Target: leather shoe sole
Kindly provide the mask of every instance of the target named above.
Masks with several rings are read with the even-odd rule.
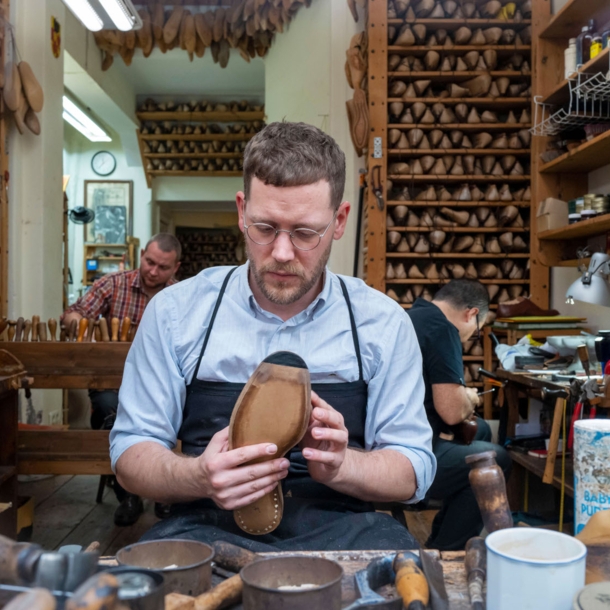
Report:
[[[302,439],[307,429],[311,414],[311,395],[310,376],[305,362],[296,354],[284,351],[271,354],[256,369],[242,391],[232,412],[229,431],[229,449],[263,443],[275,443],[278,448],[276,454],[254,460],[248,464],[267,462],[283,456]],[[242,530],[252,535],[264,535],[278,528],[283,512],[283,496],[280,482],[275,489],[250,505],[234,511],[235,521]]]

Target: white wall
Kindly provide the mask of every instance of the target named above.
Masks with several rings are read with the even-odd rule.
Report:
[[[84,205],[84,185],[86,180],[133,180],[133,235],[139,239],[143,247],[152,234],[152,194],[147,185],[142,167],[129,166],[118,135],[111,130],[112,142],[92,143],[68,124],[64,122],[64,149],[63,158],[65,174],[70,176],[67,191],[69,208]],[[69,223],[69,265],[72,273],[73,283],[70,287],[71,303],[79,296],[82,288],[83,252],[84,231],[83,226]],[[109,177],[100,177],[91,170],[91,160],[94,154],[101,150],[111,151],[117,160],[117,168]]]

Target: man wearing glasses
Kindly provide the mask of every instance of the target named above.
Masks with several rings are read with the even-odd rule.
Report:
[[[433,450],[437,460],[437,473],[428,495],[429,499],[442,500],[442,507],[435,517],[427,547],[443,550],[462,550],[469,539],[481,532],[483,521],[468,479],[470,468],[464,460],[469,455],[491,450],[497,452],[496,460],[507,476],[510,469],[510,458],[504,448],[491,442],[491,429],[482,418],[476,417],[478,428],[473,442],[466,446],[459,437],[459,424],[475,415],[475,408],[481,403],[476,388],[465,387],[462,344],[470,339],[480,340],[480,326],[489,311],[489,300],[486,288],[479,281],[462,279],[449,282],[437,292],[432,303],[419,298],[407,313],[412,321],[419,341],[423,359],[423,374],[425,385],[425,407],[433,432]]]
[[[343,237],[351,204],[342,199],[345,180],[345,157],[333,139],[315,127],[299,123],[273,123],[253,137],[244,154],[244,190],[236,196],[240,230],[244,232],[248,263],[238,268],[210,268],[157,296],[147,309],[126,362],[118,415],[111,437],[111,460],[121,484],[135,493],[174,505],[171,518],[155,525],[145,539],[184,537],[210,542],[219,538],[254,550],[399,549],[417,545],[406,529],[388,515],[374,512],[373,502],[417,502],[423,499],[435,473],[431,428],[425,415],[421,355],[411,322],[395,302],[355,278],[337,276],[326,268],[333,241]],[[257,365],[273,352],[291,351],[303,358],[311,374],[313,411],[309,434],[289,457],[246,466],[247,462],[274,452],[267,443],[229,451],[227,426],[238,395]],[[254,537],[237,528],[231,511],[246,506],[272,491],[283,478],[284,516],[276,531]],[[171,452],[180,438],[185,458]]]

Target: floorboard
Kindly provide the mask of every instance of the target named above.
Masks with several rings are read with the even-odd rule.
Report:
[[[39,506],[44,501],[72,479],[74,475],[19,475],[19,495],[30,497],[34,497],[35,501],[35,507]]]

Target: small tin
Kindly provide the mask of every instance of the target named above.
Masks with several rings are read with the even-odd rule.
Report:
[[[598,214],[604,214],[610,212],[610,198],[606,195],[599,195],[592,201],[592,209]]]
[[[581,219],[581,214],[575,213],[571,213],[568,217],[570,225],[580,221]]]
[[[575,206],[574,213],[578,213],[580,214],[584,208],[584,197],[579,197],[574,200],[575,202]]]
[[[596,582],[586,586],[577,593],[573,599],[572,610],[607,610],[610,597],[610,582]]]
[[[581,220],[588,220],[594,218],[597,214],[594,210],[590,209],[586,209],[582,211],[581,216]]]

